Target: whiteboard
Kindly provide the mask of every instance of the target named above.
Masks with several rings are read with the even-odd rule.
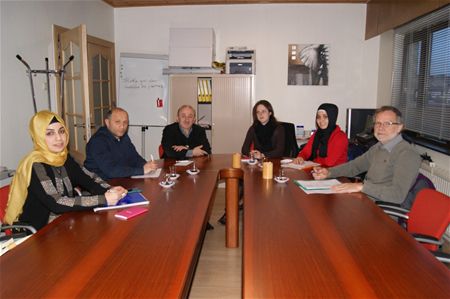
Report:
[[[162,55],[137,54],[129,53],[121,53],[120,62],[119,91],[118,106],[124,109],[128,112],[130,125],[154,126],[165,126],[168,122],[168,76],[163,74],[163,69],[168,67],[168,55]]]

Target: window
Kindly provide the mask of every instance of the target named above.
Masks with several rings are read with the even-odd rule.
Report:
[[[450,26],[449,22],[450,16],[450,4],[445,7],[431,13],[395,30],[394,49],[394,59],[392,103],[395,107],[399,108],[403,115],[406,130],[405,137],[413,142],[450,155]]]

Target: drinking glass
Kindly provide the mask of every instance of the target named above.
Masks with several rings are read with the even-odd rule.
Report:
[[[252,152],[250,152],[250,162],[252,163],[256,162],[255,161],[254,153]]]
[[[170,177],[172,177],[172,178],[177,176],[176,169],[175,165],[171,165],[173,166],[169,166],[169,169]]]

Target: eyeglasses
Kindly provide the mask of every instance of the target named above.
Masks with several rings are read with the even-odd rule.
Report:
[[[386,121],[388,122],[376,122],[374,123],[374,127],[378,127],[376,128],[382,127],[386,128],[387,127],[391,127],[393,125],[399,125],[402,123],[396,122]]]

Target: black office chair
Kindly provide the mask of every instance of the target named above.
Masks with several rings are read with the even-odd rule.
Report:
[[[283,156],[288,157],[297,157],[297,156],[299,152],[299,148],[297,143],[294,124],[286,122],[281,122],[279,123],[283,126],[285,133],[285,149],[283,155]]]

